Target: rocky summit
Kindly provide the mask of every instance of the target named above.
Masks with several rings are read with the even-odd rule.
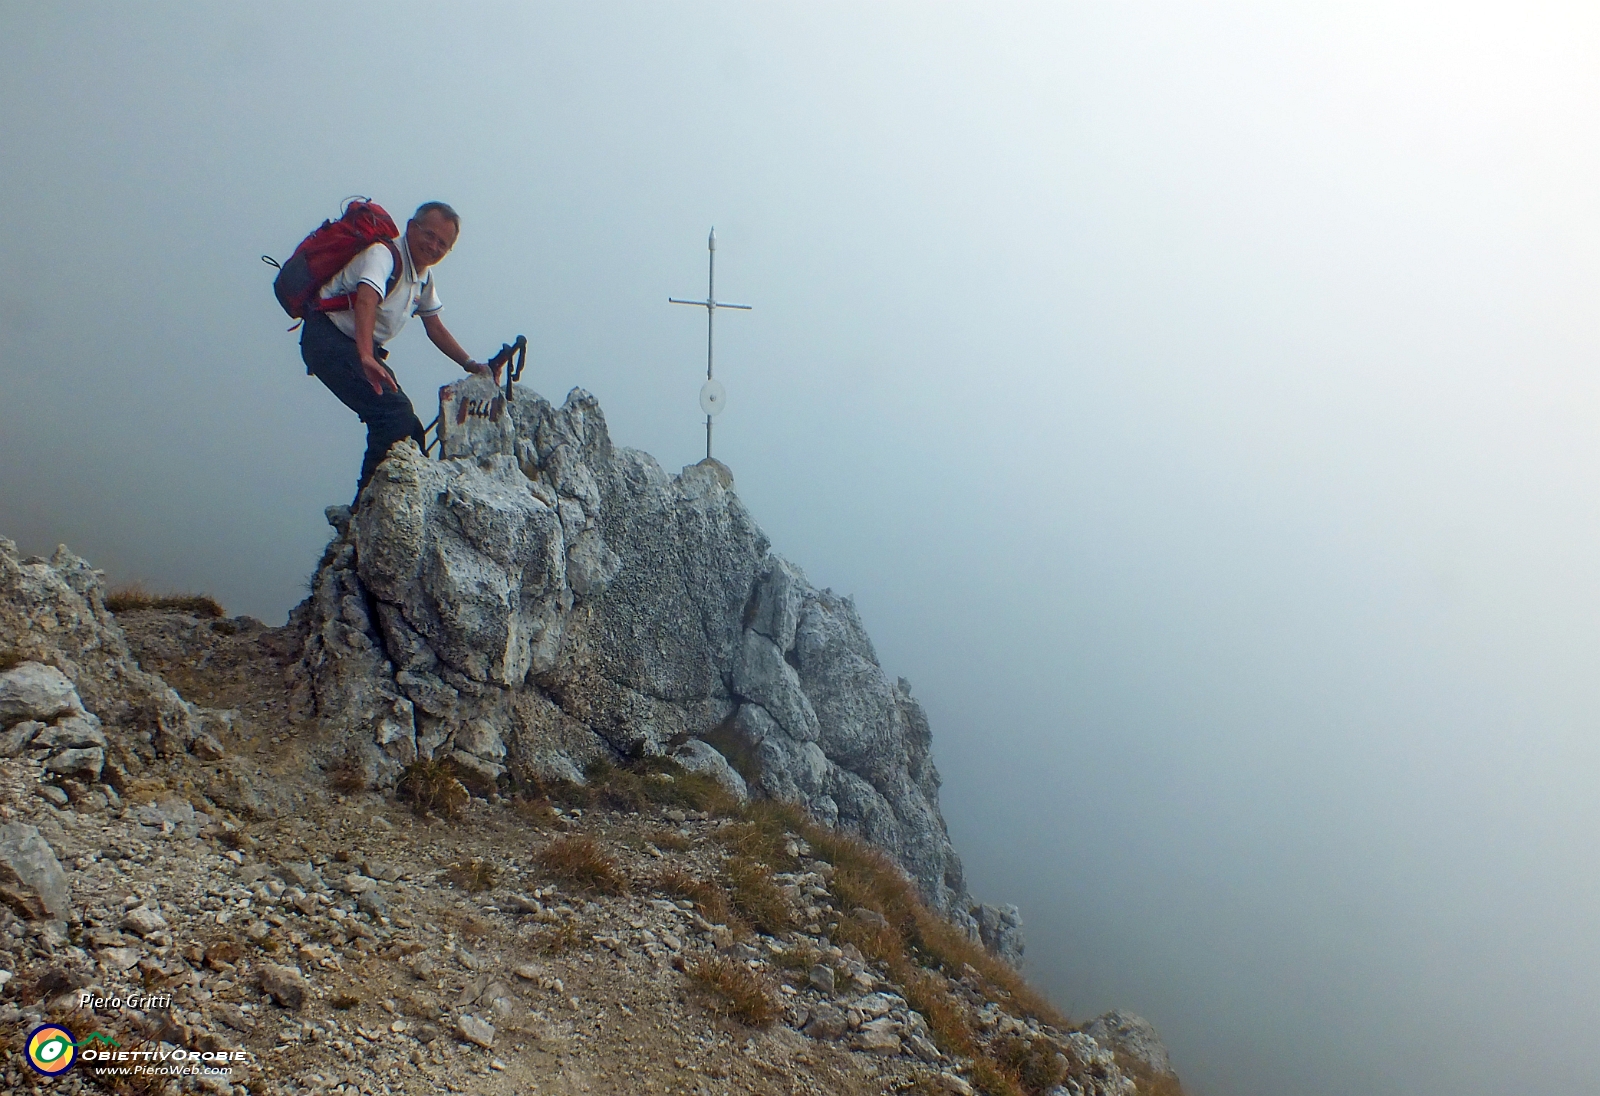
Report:
[[[281,629],[226,614],[209,598],[106,591],[102,575],[64,548],[41,559],[0,538],[0,1083],[5,1092],[289,1094],[614,1093],[1014,1096],[1174,1096],[1182,1091],[1154,1029],[1130,1013],[1074,1023],[1022,979],[1019,911],[971,899],[940,813],[928,722],[906,683],[883,672],[850,599],[814,587],[771,547],[737,497],[728,470],[710,461],[669,476],[646,454],[613,446],[595,400],[575,390],[559,409],[528,391],[513,400],[472,378],[442,392],[441,454],[396,446],[352,513],[330,509],[333,532],[307,597]],[[27,1058],[30,1037],[52,1023],[72,1033],[82,1060],[52,1079]],[[157,1069],[132,1072],[108,1047]]]
[[[713,773],[740,797],[753,793],[798,804],[823,823],[859,834],[906,868],[931,906],[977,930],[984,924],[1014,963],[1023,951],[1017,911],[975,913],[940,811],[928,720],[906,682],[884,672],[850,599],[811,586],[800,569],[777,554],[735,493],[726,467],[706,461],[670,476],[646,453],[613,445],[597,400],[576,388],[559,408],[530,393],[509,402],[484,378],[459,381],[442,406],[461,409],[442,436],[442,461],[400,445],[378,471],[353,518],[341,508],[329,512],[336,533],[293,624],[306,630],[306,700],[325,727],[346,734],[374,783],[390,783],[417,757],[447,756],[491,787],[505,777],[579,780],[596,759],[665,755]]]

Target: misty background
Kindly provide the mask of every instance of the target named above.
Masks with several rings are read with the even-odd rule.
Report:
[[[1124,1007],[1154,1021],[1196,1096],[1600,1093],[1600,739],[1600,535],[1596,292],[1600,289],[1600,13],[1579,3],[568,5],[36,5],[0,0],[0,532],[34,553],[64,542],[119,582],[214,593],[233,611],[281,624],[329,535],[321,509],[351,496],[365,431],[303,368],[259,254],[283,256],[348,194],[370,194],[398,216],[435,197],[461,210],[461,241],[437,271],[446,324],[479,359],[526,332],[530,386],[557,402],[576,384],[599,396],[614,438],[676,469],[702,456],[703,313],[665,301],[704,295],[707,229],[718,227],[718,295],[756,307],[718,322],[718,375],[729,392],[715,447],[774,546],[818,583],[854,595],[886,669],[911,679],[932,720],[946,815],[978,896],[1023,907],[1030,974],[1077,1018]],[[437,386],[461,375],[411,323],[390,359],[426,422]]]

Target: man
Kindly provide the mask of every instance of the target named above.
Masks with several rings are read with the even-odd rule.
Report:
[[[394,443],[408,437],[425,446],[424,428],[387,364],[384,345],[398,334],[412,314],[420,316],[429,339],[442,352],[469,373],[487,373],[489,368],[472,360],[448,330],[438,315],[442,308],[430,270],[453,248],[459,233],[459,215],[444,202],[427,202],[418,208],[395,245],[401,259],[398,271],[390,248],[380,241],[358,254],[321,290],[320,299],[348,297],[352,307],[336,311],[308,310],[300,344],[308,375],[314,375],[368,427],[368,441],[352,509],[359,505],[361,493]]]

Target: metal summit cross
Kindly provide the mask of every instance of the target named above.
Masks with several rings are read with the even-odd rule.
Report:
[[[713,418],[722,411],[725,403],[725,392],[721,384],[714,379],[713,370],[714,318],[717,308],[730,308],[750,311],[753,306],[716,301],[714,291],[714,272],[716,241],[714,226],[708,238],[709,266],[707,299],[701,301],[670,298],[668,302],[703,307],[707,310],[708,327],[707,344],[707,382],[701,387],[700,404],[706,415],[706,459],[710,460],[712,456],[712,436]]]

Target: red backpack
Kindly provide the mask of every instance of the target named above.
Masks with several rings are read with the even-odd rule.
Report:
[[[380,206],[366,199],[355,199],[346,207],[339,221],[326,221],[299,244],[291,257],[280,266],[265,255],[262,260],[280,268],[274,280],[274,293],[289,317],[303,319],[309,307],[322,312],[350,310],[354,305],[354,293],[321,300],[315,297],[352,259],[374,243],[384,243],[394,257],[394,268],[384,295],[392,291],[401,271],[401,258],[395,242],[399,233],[390,215]]]

